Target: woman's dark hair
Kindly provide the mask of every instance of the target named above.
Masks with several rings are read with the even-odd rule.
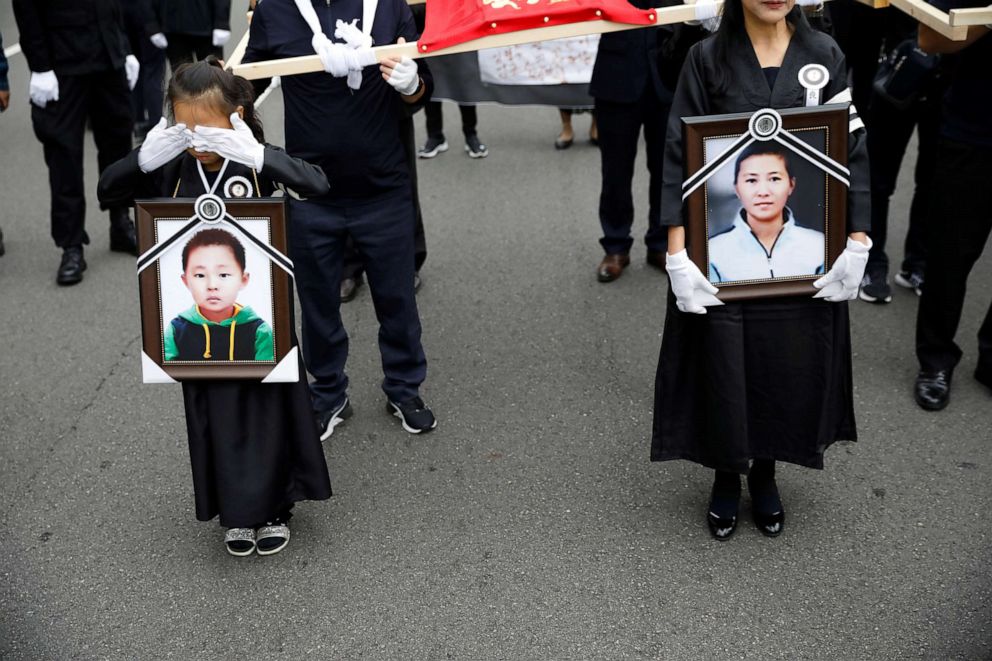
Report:
[[[232,234],[224,230],[213,228],[197,232],[185,245],[182,252],[182,269],[184,273],[187,268],[189,255],[194,249],[209,246],[223,246],[231,249],[242,271],[246,270],[246,262],[245,249],[239,240]]]
[[[214,97],[210,100],[226,115],[235,112],[238,106],[243,106],[243,119],[258,142],[264,142],[263,128],[254,108],[255,91],[251,83],[243,77],[237,76],[224,69],[216,56],[209,56],[205,60],[181,65],[175,71],[169,83],[167,93],[170,105],[174,107],[176,103],[184,103],[196,101],[207,96]]]
[[[736,182],[741,168],[741,164],[747,159],[753,156],[768,155],[772,155],[780,157],[783,161],[789,178],[793,178],[790,158],[787,149],[781,145],[775,144],[770,141],[754,141],[743,150],[736,160],[734,170],[734,181]]]
[[[724,93],[734,82],[732,66],[735,60],[741,56],[741,47],[751,47],[746,31],[742,0],[724,0],[719,28],[714,36],[715,77],[713,81],[717,92]],[[800,6],[798,4],[786,15],[786,20],[794,29],[793,38],[801,39],[812,30]]]

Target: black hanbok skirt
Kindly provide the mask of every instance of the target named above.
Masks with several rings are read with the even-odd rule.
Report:
[[[225,527],[256,527],[288,512],[294,503],[304,500],[325,500],[331,496],[331,485],[313,411],[302,362],[300,368],[301,380],[295,383],[265,384],[253,381],[192,381],[183,383],[183,387],[197,520],[208,521],[219,515],[220,524]]]
[[[655,401],[651,461],[686,459],[719,470],[746,473],[751,459],[773,459],[818,469],[823,467],[823,451],[836,440],[857,440],[853,406],[851,350],[848,303],[831,303],[809,297],[796,297],[736,302],[709,308],[706,315],[682,313],[676,308],[674,295],[669,291],[668,306],[655,385]]]

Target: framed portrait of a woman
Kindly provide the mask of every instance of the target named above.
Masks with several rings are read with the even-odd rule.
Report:
[[[844,247],[846,234],[846,207],[849,172],[846,167],[849,112],[846,104],[782,110],[764,109],[753,113],[683,118],[686,169],[682,196],[687,208],[687,236],[689,257],[719,290],[718,297],[725,301],[751,298],[814,294],[813,282],[827,272]]]

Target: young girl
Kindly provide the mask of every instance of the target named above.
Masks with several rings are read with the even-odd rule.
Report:
[[[824,450],[837,439],[855,440],[849,322],[846,300],[856,297],[868,255],[869,203],[865,132],[852,111],[848,163],[851,173],[847,219],[849,236],[847,247],[826,275],[817,281],[817,298],[761,299],[722,305],[714,295],[717,290],[686,256],[682,211],[683,150],[681,118],[803,106],[807,97],[798,72],[806,64],[821,64],[830,76],[819,103],[849,100],[843,55],[830,37],[812,30],[794,1],[726,0],[718,33],[692,47],[681,74],[670,116],[667,137],[662,198],[662,223],[669,226],[669,248],[666,262],[671,287],[656,382],[652,460],[687,459],[716,470],[707,520],[712,534],[723,541],[735,531],[742,474],[746,472],[755,523],[763,534],[774,537],[784,529],[784,510],[774,477],[775,461],[785,461],[812,468],[822,468]]]
[[[226,530],[224,538],[227,551],[236,556],[273,554],[283,549],[291,538],[288,524],[295,501],[326,499],[331,495],[329,478],[306,383],[272,384],[234,380],[185,382],[183,386],[197,519],[207,521],[217,516]],[[248,81],[223,70],[216,60],[212,59],[178,67],[168,87],[168,99],[177,123],[168,128],[164,118],[151,130],[140,148],[103,171],[97,192],[102,205],[131,204],[136,197],[173,197],[194,198],[211,191],[225,197],[261,197],[271,195],[277,186],[301,196],[325,194],[329,187],[322,170],[263,142],[262,130],[253,106],[253,89]]]

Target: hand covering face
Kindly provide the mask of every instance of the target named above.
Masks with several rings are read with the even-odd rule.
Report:
[[[264,146],[256,140],[251,130],[236,112],[229,115],[233,129],[199,126],[194,127],[191,141],[192,147],[199,152],[213,152],[223,157],[259,171],[263,168],[264,160]]]
[[[190,134],[185,124],[177,124],[167,128],[167,120],[163,117],[148,133],[138,152],[138,163],[141,170],[146,173],[156,170],[172,160],[186,149],[191,146]]]

